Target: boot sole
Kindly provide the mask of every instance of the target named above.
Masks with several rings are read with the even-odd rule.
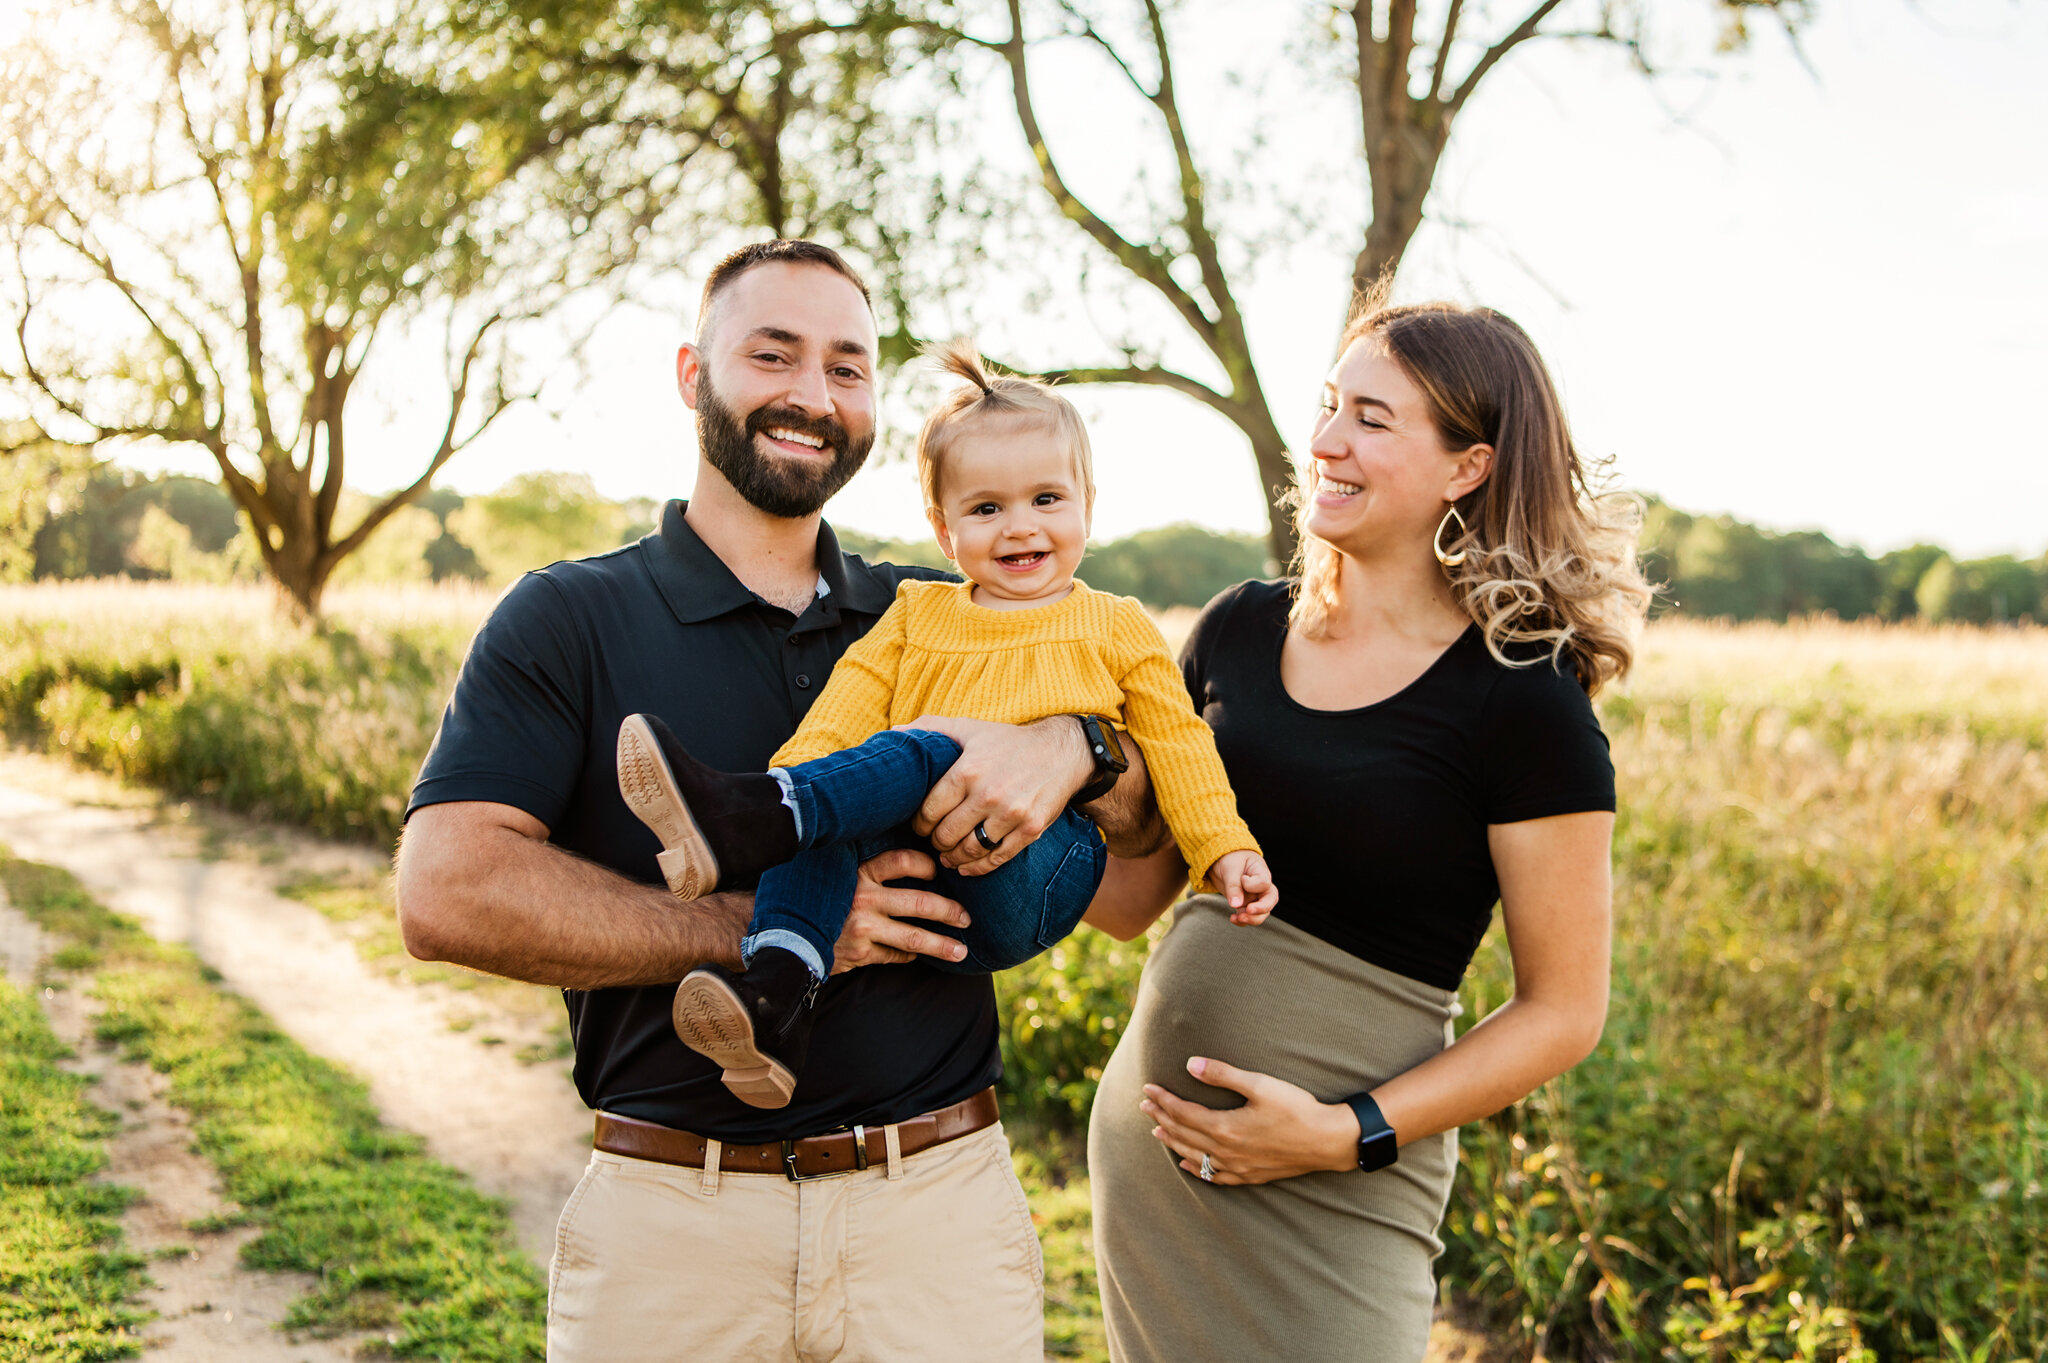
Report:
[[[620,790],[629,809],[659,837],[665,850],[656,859],[669,889],[680,899],[697,899],[716,891],[719,875],[717,860],[676,783],[651,727],[640,714],[626,718],[618,736],[617,761]]]
[[[757,1047],[751,1017],[737,992],[715,976],[693,973],[678,985],[671,1018],[678,1037],[692,1049],[723,1068],[722,1082],[739,1100],[757,1108],[782,1108],[789,1104],[796,1083],[793,1072]]]

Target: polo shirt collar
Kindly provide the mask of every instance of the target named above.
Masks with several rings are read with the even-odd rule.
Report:
[[[698,536],[685,519],[687,500],[673,499],[665,505],[658,533],[647,538],[647,562],[658,590],[679,622],[689,625],[714,618],[760,600]],[[894,582],[878,569],[842,551],[830,525],[820,521],[816,558],[825,589],[806,616],[823,608],[834,615],[839,609],[880,616],[894,600]]]
[[[889,608],[895,597],[895,579],[876,567],[841,550],[835,533],[828,523],[820,522],[817,555],[820,573],[829,589],[824,595],[826,603],[838,609],[879,616]]]

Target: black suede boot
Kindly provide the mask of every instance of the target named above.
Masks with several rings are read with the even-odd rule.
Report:
[[[692,757],[658,716],[635,714],[623,721],[618,738],[617,765],[621,792],[629,809],[656,833],[665,848],[657,860],[669,887],[679,897],[692,900],[712,893],[719,885],[750,877],[792,858],[799,849],[793,814],[782,802],[781,784],[764,773],[731,774],[714,770]]]
[[[766,945],[757,950],[748,969],[741,975],[715,964],[694,969],[678,986],[672,1013],[674,1027],[681,1041],[723,1068],[723,1083],[741,1101],[759,1108],[787,1107],[805,1058],[814,1015],[813,1006],[818,985],[806,963],[791,951]]]

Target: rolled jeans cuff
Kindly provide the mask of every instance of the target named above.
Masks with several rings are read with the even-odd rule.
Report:
[[[767,774],[776,781],[781,791],[781,802],[792,814],[798,845],[805,848],[809,845],[804,841],[805,831],[805,819],[796,794],[794,781],[787,769],[780,767],[768,768]]]
[[[740,945],[742,966],[750,966],[757,952],[763,947],[774,947],[789,951],[805,963],[815,980],[825,980],[827,972],[814,946],[798,933],[785,928],[769,928],[744,936]]]

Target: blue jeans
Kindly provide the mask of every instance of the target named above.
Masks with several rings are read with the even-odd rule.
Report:
[[[814,952],[813,971],[828,974],[837,939],[849,915],[860,863],[896,847],[930,851],[930,844],[907,827],[932,787],[959,758],[959,744],[936,731],[907,730],[879,733],[860,745],[785,770],[795,800],[801,852],[761,876],[743,953],[750,960],[758,945],[796,946],[784,933],[792,934]],[[961,962],[931,961],[938,967],[966,973],[992,973],[1027,961],[1068,935],[1079,922],[1103,876],[1107,855],[1102,836],[1090,820],[1068,809],[1038,839],[990,874],[968,878],[942,865],[934,881],[902,881],[955,900],[965,906],[972,923],[965,930],[934,922],[931,929],[964,942],[969,952]]]

